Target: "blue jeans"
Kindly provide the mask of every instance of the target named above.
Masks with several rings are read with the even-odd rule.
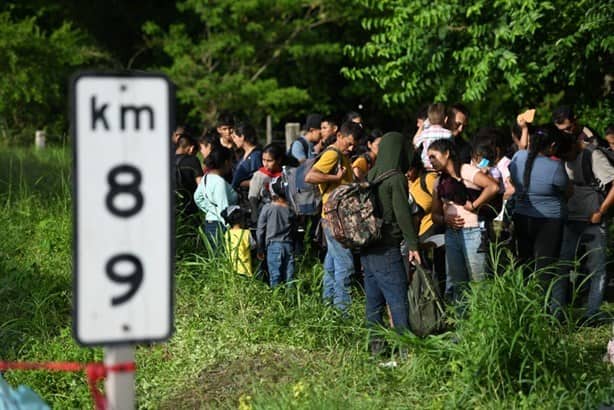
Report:
[[[445,232],[445,238],[446,282],[446,293],[451,292],[451,300],[455,302],[459,301],[469,281],[482,281],[485,277],[485,261],[486,253],[478,253],[477,251],[481,242],[481,235],[479,226],[474,228],[464,228],[458,230],[447,228]]]
[[[408,279],[399,246],[376,250],[370,250],[361,256],[361,262],[364,268],[365,275],[366,309],[366,319],[368,327],[383,326],[383,312],[387,304],[389,306],[393,324],[396,331],[400,333],[409,329],[408,320],[409,311],[408,302]]]
[[[562,305],[566,305],[569,282],[569,271],[574,268],[574,260],[581,257],[585,261],[585,265],[590,276],[590,286],[586,316],[590,317],[598,312],[603,299],[606,279],[607,224],[603,223],[597,225],[579,221],[567,221],[564,226],[563,239],[560,258],[564,269],[562,277],[558,279],[553,288],[553,298]],[[582,247],[586,248],[586,254],[582,256],[578,255],[578,251]]]
[[[335,307],[343,312],[347,311],[351,302],[350,291],[350,278],[354,271],[354,267],[352,254],[350,250],[345,248],[335,239],[326,222],[322,220],[322,227],[326,238],[327,246],[327,252],[324,261],[323,294],[323,298],[325,302],[332,302]]]
[[[293,246],[291,242],[269,242],[267,249],[267,263],[269,274],[269,278],[271,289],[283,282],[289,282],[293,280],[294,274],[294,257]]]
[[[222,240],[223,234],[226,230],[225,226],[223,223],[216,221],[204,221],[204,231],[205,235],[211,246],[211,248],[215,251],[218,247]]]

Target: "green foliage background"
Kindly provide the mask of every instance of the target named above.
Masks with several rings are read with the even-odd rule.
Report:
[[[369,125],[387,130],[412,128],[416,108],[429,101],[464,102],[471,108],[472,126],[508,124],[522,108],[537,107],[539,121],[547,121],[552,108],[562,103],[574,103],[586,122],[601,132],[614,120],[612,96],[614,36],[610,27],[614,16],[613,0],[549,1],[521,0],[340,0],[180,0],[175,3],[158,0],[142,0],[110,5],[100,0],[84,3],[73,0],[7,0],[0,5],[0,136],[5,143],[30,142],[35,128],[46,128],[51,136],[67,135],[67,87],[69,74],[81,68],[163,71],[178,85],[179,120],[199,127],[212,124],[220,111],[231,111],[263,128],[266,114],[272,115],[276,129],[281,129],[285,120],[301,121],[309,111],[340,114],[363,107],[361,113]]]

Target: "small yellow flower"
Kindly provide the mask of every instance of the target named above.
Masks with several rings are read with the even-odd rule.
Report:
[[[252,410],[253,408],[251,403],[252,397],[249,395],[244,394],[240,396],[239,401],[239,410]]]
[[[293,388],[294,398],[299,398],[303,393],[305,389],[305,386],[303,382],[301,381],[300,381],[294,385]]]

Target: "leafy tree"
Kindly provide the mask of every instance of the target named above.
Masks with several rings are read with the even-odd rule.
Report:
[[[33,135],[32,130],[46,128],[52,132],[59,132],[66,129],[66,92],[69,75],[77,68],[88,62],[105,57],[98,50],[87,46],[84,35],[67,23],[47,33],[38,26],[36,16],[17,20],[13,19],[9,12],[1,12],[0,17],[0,127],[5,137],[10,134],[15,138]]]
[[[183,23],[172,24],[167,32],[154,23],[145,24],[144,30],[152,47],[161,47],[170,58],[171,64],[164,69],[178,86],[179,101],[190,108],[189,119],[212,123],[220,111],[238,112],[258,124],[270,113],[276,121],[289,115],[311,109],[329,110],[331,101],[341,93],[332,91],[347,82],[339,75],[343,45],[339,27],[351,17],[352,9],[339,2],[320,0],[185,0],[177,5],[184,14]]]
[[[383,101],[389,106],[417,105],[421,102],[437,100],[450,101],[462,100],[472,106],[479,116],[503,122],[505,116],[523,107],[558,103],[563,99],[590,106],[612,93],[611,89],[604,90],[604,79],[612,75],[614,40],[610,27],[614,17],[614,7],[611,1],[595,0],[572,2],[561,0],[540,1],[528,0],[456,0],[436,1],[414,0],[358,0],[367,17],[362,19],[362,26],[371,36],[363,45],[345,47],[353,62],[342,71],[350,79],[374,82],[383,92]]]

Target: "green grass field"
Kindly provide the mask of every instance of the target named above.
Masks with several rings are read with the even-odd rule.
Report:
[[[560,325],[545,313],[543,296],[534,281],[525,283],[515,268],[507,268],[505,274],[473,288],[465,319],[457,321],[454,333],[423,339],[387,335],[392,343],[407,345],[410,356],[395,369],[382,368],[367,352],[367,334],[364,328],[364,297],[355,290],[350,317],[344,320],[320,302],[321,265],[309,260],[301,260],[296,288],[271,291],[264,283],[233,275],[226,260],[206,258],[203,243],[183,235],[184,229],[180,230],[176,277],[175,335],[168,343],[137,347],[137,407],[145,409],[223,408],[288,409],[528,408],[596,408],[601,404],[614,404],[614,369],[601,361],[613,329],[606,327],[575,330],[574,324]],[[53,148],[41,152],[0,149],[0,356],[0,360],[43,361],[101,361],[102,350],[80,348],[71,337],[71,235],[70,152]],[[55,409],[92,408],[85,377],[81,374],[11,371],[3,375],[11,385],[27,384]]]

